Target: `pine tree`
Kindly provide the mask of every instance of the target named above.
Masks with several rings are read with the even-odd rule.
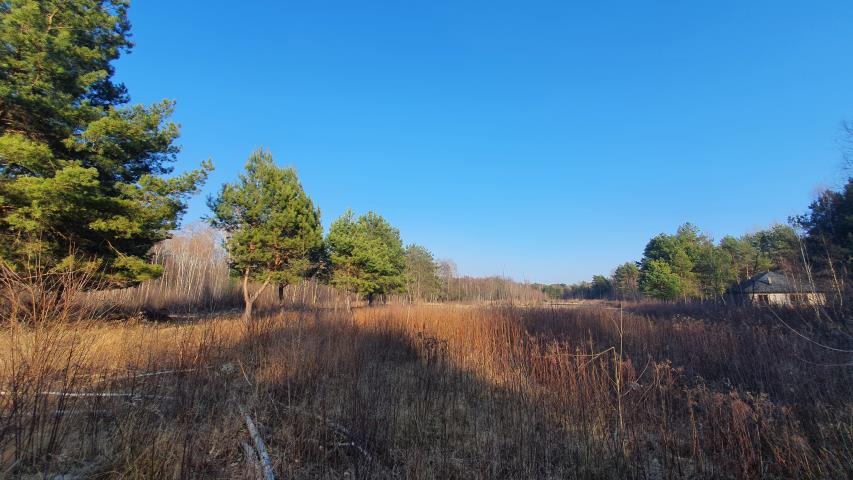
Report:
[[[374,212],[369,212],[356,219],[352,211],[348,211],[331,225],[327,241],[333,266],[332,284],[336,286],[357,294],[372,304],[376,296],[402,291],[405,284],[405,254],[399,232],[382,217]]]
[[[640,273],[639,268],[635,262],[626,262],[615,269],[613,277],[613,285],[619,299],[630,299],[635,301],[639,299],[639,281]]]
[[[270,284],[286,285],[297,282],[317,267],[312,260],[321,256],[323,239],[319,211],[304,191],[294,169],[277,167],[270,153],[258,149],[249,158],[244,171],[236,182],[224,185],[217,197],[208,201],[213,214],[211,224],[227,233],[226,247],[232,272],[241,278],[245,305],[244,319],[250,320],[254,302]],[[260,283],[260,287],[252,291],[252,282]]]
[[[195,193],[212,166],[206,162],[201,169],[166,179],[179,148],[173,143],[180,133],[177,125],[168,121],[174,106],[169,100],[149,106],[130,105],[125,85],[113,82],[113,62],[133,46],[129,40],[128,3],[122,0],[18,0],[0,2],[0,258],[9,269],[24,271],[36,263],[49,272],[58,272],[73,263],[96,272],[88,286],[127,286],[159,275],[162,268],[149,262],[148,251],[157,242],[168,237],[184,211],[188,195]]]
[[[640,278],[642,292],[650,297],[662,300],[675,300],[684,296],[683,280],[676,273],[672,271],[670,264],[662,260],[650,259],[644,263]]]

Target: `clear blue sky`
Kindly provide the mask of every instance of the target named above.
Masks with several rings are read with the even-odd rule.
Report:
[[[717,238],[753,230],[804,211],[819,187],[838,185],[842,178],[839,148],[840,121],[853,118],[853,1],[756,1],[672,2],[399,1],[217,2],[136,0],[130,10],[136,49],[117,63],[118,77],[128,85],[134,103],[170,98],[178,101],[175,120],[183,126],[178,171],[212,157],[216,168],[203,194],[192,201],[185,222],[206,215],[205,197],[238,174],[251,150],[261,145],[270,149],[280,164],[295,166],[308,193],[321,208],[325,226],[347,209],[377,211],[401,229],[404,241],[426,245],[440,258],[454,258],[463,274],[501,274],[529,281],[571,282],[609,271],[620,262],[638,259],[648,238],[690,220]]]

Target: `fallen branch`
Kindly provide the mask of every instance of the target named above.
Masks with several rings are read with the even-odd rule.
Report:
[[[113,381],[117,381],[130,380],[149,377],[156,376],[172,374],[191,372],[196,371],[196,369],[181,369],[177,370],[170,370],[144,373],[133,375],[128,376],[111,378],[107,377],[99,380],[98,383]]]
[[[72,392],[50,391],[43,392],[37,392],[31,395],[59,396],[72,397],[76,398],[85,397],[114,397],[140,399],[144,398],[149,399],[171,399],[175,398],[171,396],[155,395],[146,395],[135,393],[113,392],[94,393],[84,392]],[[11,396],[16,394],[22,394],[22,392],[18,392],[0,391],[0,396]]]
[[[248,469],[251,471],[251,477],[257,479],[260,475],[260,468],[258,464],[258,456],[253,447],[245,442],[241,442],[241,444]]]
[[[114,413],[108,410],[107,410],[55,410],[55,411],[43,413],[45,416],[49,415],[55,417],[60,417],[84,415],[110,415]],[[15,416],[29,418],[39,417],[39,414],[27,413],[19,413],[13,416],[11,414],[10,416],[0,417],[5,420],[13,418]]]
[[[250,416],[248,414],[246,409],[243,405],[239,405],[239,409],[250,435],[251,436],[260,459],[265,480],[276,480],[271,466],[271,462],[265,445],[262,438]]]

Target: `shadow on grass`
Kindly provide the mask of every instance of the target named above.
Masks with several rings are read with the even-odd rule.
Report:
[[[834,475],[851,465],[842,430],[831,430],[824,437],[800,436],[799,421],[766,399],[724,382],[752,362],[778,369],[765,356],[786,343],[760,332],[724,331],[699,323],[655,325],[639,315],[626,318],[625,361],[619,365],[624,391],[613,388],[617,362],[610,356],[587,357],[616,343],[612,312],[435,308],[414,311],[377,307],[352,316],[325,311],[295,311],[264,315],[245,327],[239,320],[201,323],[194,335],[170,348],[141,353],[133,371],[168,373],[152,376],[111,377],[74,387],[92,392],[127,392],[131,397],[66,398],[35,406],[36,417],[27,423],[24,409],[2,411],[12,418],[0,438],[3,453],[0,471],[12,474],[91,471],[81,476],[107,478],[255,478],[243,455],[242,442],[250,442],[237,405],[245,405],[270,449],[274,469],[283,478],[646,478],[815,476],[812,464]],[[50,413],[61,407],[70,413],[58,422],[58,437],[49,447],[11,449],[22,442],[37,445],[50,435]],[[782,399],[782,371],[746,373],[734,382],[758,384],[764,377]],[[843,424],[848,403],[842,401],[831,417]],[[712,383],[693,381],[698,374],[714,379]],[[617,432],[619,410],[624,414],[624,425]]]
[[[258,416],[275,455],[276,469],[289,478],[338,478],[347,474],[362,478],[609,478],[625,476],[625,465],[600,461],[606,450],[596,439],[570,433],[548,410],[545,404],[517,391],[480,379],[475,374],[456,368],[450,360],[446,342],[425,332],[404,331],[391,323],[380,322],[368,328],[351,322],[323,319],[320,314],[303,315],[298,321],[266,329],[240,346],[241,356],[255,359]]]

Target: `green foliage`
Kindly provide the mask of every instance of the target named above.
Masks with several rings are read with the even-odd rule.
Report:
[[[125,87],[112,81],[114,60],[130,49],[127,2],[116,0],[19,0],[0,3],[0,245],[2,259],[17,270],[36,261],[49,270],[71,263],[70,254],[81,257],[103,275],[92,278],[92,285],[124,286],[158,276],[161,268],[148,262],[148,251],[157,242],[168,237],[186,207],[187,196],[196,192],[212,166],[205,162],[201,169],[168,179],[160,176],[169,173],[177,151],[178,126],[168,121],[174,105],[169,100],[150,106],[124,106],[129,101]]]
[[[640,263],[640,288],[645,295],[664,300],[685,299],[704,299],[720,297],[731,286],[749,278],[760,272],[775,269],[792,269],[797,265],[798,237],[792,227],[779,225],[737,238],[729,236],[723,238],[717,246],[713,240],[691,224],[685,224],[673,235],[661,234],[651,239],[644,251],[644,256]]]
[[[603,275],[594,275],[592,281],[590,294],[592,298],[604,299],[610,297],[613,291],[613,288],[610,279]]]
[[[693,271],[698,285],[698,297],[703,298],[718,298],[733,284],[731,260],[726,252],[709,241],[701,245],[694,253],[694,267]]]
[[[442,292],[442,282],[438,275],[438,267],[431,252],[423,246],[413,244],[406,247],[405,252],[405,256],[406,266],[405,270],[406,280],[406,290],[412,300],[433,300],[438,298]]]
[[[799,248],[800,240],[795,230],[787,225],[776,224],[768,229],[743,236],[743,240],[749,242],[755,251],[754,267],[757,272],[776,268],[783,269],[790,269],[797,261],[800,254]]]
[[[644,262],[641,277],[641,286],[643,293],[653,298],[664,300],[674,300],[684,296],[684,281],[677,273],[673,271],[672,266],[664,260],[660,259],[649,259]]]
[[[208,202],[213,214],[211,224],[227,233],[226,246],[232,273],[250,280],[282,284],[294,283],[317,267],[316,262],[322,255],[322,227],[320,223],[320,214],[304,191],[294,169],[277,167],[269,151],[257,150],[250,155],[243,173],[236,182],[223,185],[219,195]]]
[[[614,295],[621,299],[639,299],[641,295],[662,300],[714,299],[722,297],[729,288],[761,272],[769,270],[792,270],[799,268],[800,240],[795,230],[790,226],[778,225],[736,238],[728,235],[717,244],[697,227],[688,223],[678,228],[675,234],[658,234],[647,243],[641,261],[624,263],[615,269],[611,281],[600,275],[593,276],[592,282],[582,282],[571,285],[562,284],[542,285],[541,290],[553,299],[588,298],[607,298]],[[841,192],[826,193],[840,203]],[[827,208],[823,208],[814,219],[822,219]],[[801,225],[807,225],[811,218],[800,217]],[[834,225],[841,223],[840,216],[833,219]],[[842,241],[846,237],[842,235],[832,241]],[[822,226],[831,223],[823,220]],[[853,183],[847,189],[853,190]]]
[[[603,275],[594,275],[591,281],[583,281],[573,284],[558,284],[538,285],[538,288],[550,298],[563,300],[574,299],[601,299],[610,298],[614,292],[614,286],[612,280]]]
[[[571,298],[569,291],[569,286],[565,284],[550,284],[546,285],[542,285],[540,288],[542,292],[546,294],[549,298],[554,299],[566,299]]]
[[[812,261],[823,274],[831,278],[831,281],[840,294],[843,285],[850,283],[844,281],[845,277],[849,278],[853,261],[853,177],[849,177],[844,187],[837,191],[827,189],[811,204],[807,213],[791,219],[805,234],[805,246]]]
[[[336,286],[355,293],[372,302],[375,296],[395,292],[401,292],[404,288],[406,280],[406,256],[398,230],[390,225],[384,218],[370,211],[356,219],[352,211],[348,211],[331,225],[327,240],[333,267],[332,283]]]
[[[680,227],[675,235],[660,234],[652,238],[646,246],[641,264],[640,287],[645,294],[658,299],[673,299],[672,295],[683,297],[698,295],[698,282],[696,273],[694,269],[699,251],[711,241],[699,232],[696,227],[688,223]],[[666,269],[662,269],[662,265],[666,265]]]
[[[748,238],[736,238],[732,236],[726,236],[720,240],[719,246],[720,254],[724,259],[726,267],[726,277],[729,282],[734,283],[739,283],[752,277],[763,267],[758,261],[759,257],[758,252],[754,245],[750,242]]]
[[[640,273],[638,265],[634,262],[626,262],[615,269],[613,276],[613,287],[616,294],[620,299],[630,299],[637,300],[639,297],[639,283]]]
[[[3,73],[0,85],[1,116],[6,133],[17,133],[46,142],[54,152],[67,142],[74,143],[73,135],[77,130],[102,117],[109,107],[128,102],[125,87],[112,81],[114,70],[111,63],[132,46],[129,37],[130,25],[127,18],[128,1],[118,0],[15,0],[0,3],[0,69]]]

